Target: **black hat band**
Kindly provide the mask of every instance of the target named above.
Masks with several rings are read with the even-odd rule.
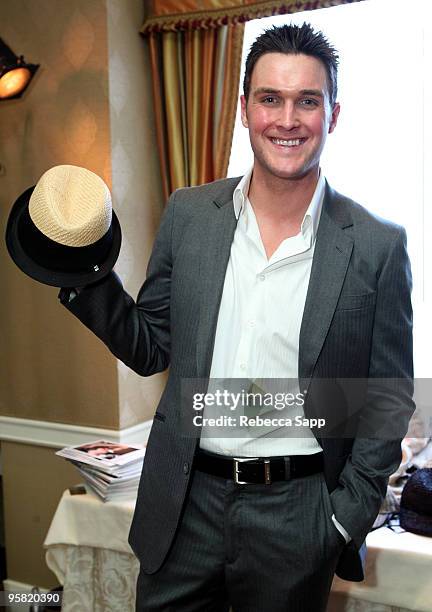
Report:
[[[82,272],[97,271],[100,264],[104,262],[110,250],[112,243],[112,224],[104,235],[96,242],[86,246],[76,247],[67,246],[54,241],[42,233],[34,224],[26,207],[22,212],[17,228],[20,241],[27,253],[37,264],[56,271],[81,273]]]

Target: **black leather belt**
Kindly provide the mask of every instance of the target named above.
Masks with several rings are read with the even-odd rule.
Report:
[[[323,471],[323,453],[321,452],[310,455],[283,456],[264,458],[253,457],[249,458],[228,457],[207,452],[199,449],[195,457],[194,466],[197,470],[227,479],[233,480],[238,484],[269,484],[273,482],[308,476]]]

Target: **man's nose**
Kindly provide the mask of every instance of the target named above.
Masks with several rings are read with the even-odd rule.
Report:
[[[277,126],[286,130],[290,130],[296,127],[300,124],[297,107],[295,103],[290,101],[285,101],[283,105],[279,109],[280,111],[277,118]]]

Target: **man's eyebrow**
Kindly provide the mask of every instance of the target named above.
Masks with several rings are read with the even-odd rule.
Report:
[[[324,97],[323,93],[321,90],[313,89],[304,89],[306,90],[301,90],[300,93],[302,95],[306,95],[313,96],[317,97],[322,98]]]
[[[268,87],[260,87],[256,89],[253,92],[254,95],[267,94],[280,94],[281,92],[280,90]]]
[[[281,90],[269,87],[259,87],[253,91],[253,95],[270,94],[281,94],[282,92]],[[324,97],[323,91],[316,89],[304,89],[300,90],[299,94],[303,96],[306,95],[322,98]]]

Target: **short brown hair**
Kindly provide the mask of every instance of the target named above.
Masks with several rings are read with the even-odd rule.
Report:
[[[323,63],[327,73],[329,95],[331,106],[335,104],[337,96],[337,74],[339,59],[337,51],[329,42],[322,32],[314,30],[308,22],[301,25],[287,24],[280,26],[274,26],[268,29],[255,40],[251,47],[246,60],[245,74],[243,84],[243,89],[246,100],[249,98],[251,78],[254,66],[260,57],[267,53],[303,54],[314,57]]]

